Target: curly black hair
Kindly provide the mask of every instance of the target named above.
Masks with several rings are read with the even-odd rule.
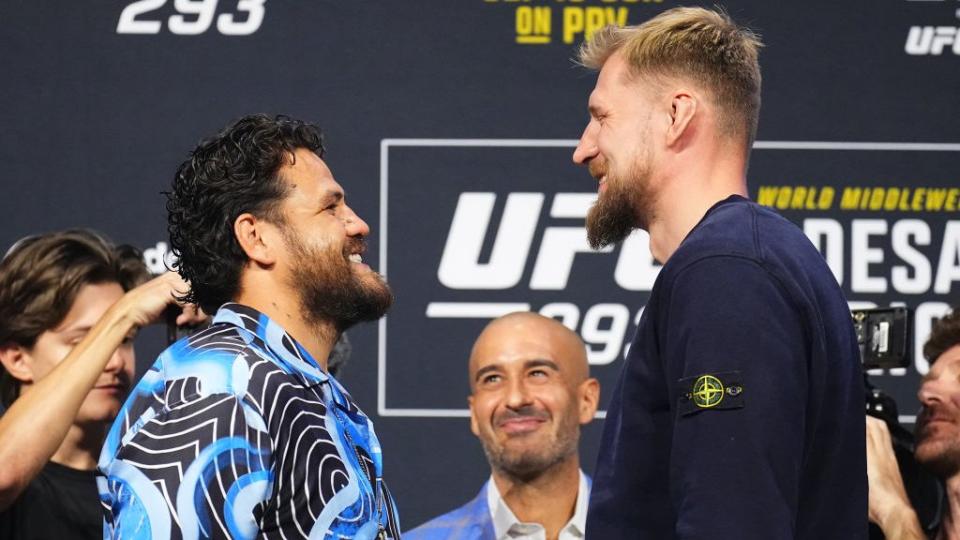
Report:
[[[234,233],[234,223],[239,214],[248,213],[277,224],[284,222],[278,206],[286,193],[286,187],[278,174],[282,165],[290,159],[297,148],[306,148],[322,158],[324,151],[321,131],[316,126],[282,115],[274,117],[259,114],[242,117],[212,138],[201,141],[186,160],[178,168],[171,191],[167,193],[168,231],[173,252],[178,258],[173,267],[190,285],[190,291],[181,299],[197,304],[208,313],[213,313],[223,304],[231,300],[238,293],[241,270],[248,260]]]
[[[945,352],[955,346],[960,345],[960,307],[955,307],[952,311],[935,322],[930,335],[923,347],[923,355],[931,364]]]

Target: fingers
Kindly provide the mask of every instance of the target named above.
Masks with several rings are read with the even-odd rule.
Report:
[[[893,447],[892,440],[888,427],[884,421],[867,416],[867,459],[868,479],[871,486],[875,488],[886,487],[899,491],[903,490],[898,464]]]
[[[175,272],[167,272],[159,277],[169,288],[171,297],[169,302],[174,303],[182,307],[182,312],[177,316],[175,321],[177,326],[197,326],[205,323],[211,318],[196,305],[184,303],[178,299],[185,295],[189,290],[189,285],[184,281],[180,275]]]
[[[189,286],[177,272],[169,271],[160,275],[152,281],[156,281],[165,284],[173,295],[178,296],[182,296],[189,291]]]
[[[868,481],[868,517],[870,521],[879,524],[886,522],[889,517],[911,509],[909,499],[905,489],[892,443],[892,438],[886,422],[867,415],[866,420],[867,473]],[[901,536],[887,536],[892,538]]]
[[[184,304],[182,313],[177,316],[176,321],[177,326],[194,326],[206,323],[209,318],[209,316],[194,304]]]
[[[174,304],[181,305],[179,298],[189,291],[189,286],[176,272],[166,272],[129,291],[119,304],[123,312],[127,314],[136,326],[142,327],[160,320],[165,309],[170,305]],[[187,321],[198,320],[196,308],[193,313],[187,317]]]
[[[867,416],[866,419],[867,422],[866,427],[867,441],[868,445],[875,445],[881,447],[888,447],[892,446],[892,439],[886,422],[871,416]]]

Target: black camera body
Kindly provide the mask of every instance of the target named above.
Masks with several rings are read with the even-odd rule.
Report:
[[[890,307],[859,310],[851,311],[860,350],[861,361],[864,369],[889,369],[909,366],[911,358],[909,347],[912,333],[912,320],[910,311],[904,307]]]

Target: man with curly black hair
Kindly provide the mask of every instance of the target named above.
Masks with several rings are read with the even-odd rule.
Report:
[[[244,117],[196,148],[178,170],[168,200],[170,239],[179,260],[175,267],[191,287],[184,298],[215,314],[211,328],[178,342],[166,350],[138,384],[108,436],[99,463],[99,488],[107,512],[106,531],[114,537],[319,538],[386,538],[399,536],[395,506],[382,477],[381,449],[371,423],[342,386],[327,371],[327,359],[340,333],[355,323],[380,318],[392,304],[392,294],[382,278],[361,261],[369,228],[346,203],[344,192],[325,163],[319,129],[291,118],[257,115]]]

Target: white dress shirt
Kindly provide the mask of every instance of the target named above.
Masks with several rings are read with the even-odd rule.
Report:
[[[503,500],[492,477],[488,483],[487,500],[492,519],[497,540],[545,540],[546,529],[538,523],[521,523]],[[580,478],[578,494],[574,514],[570,520],[560,531],[559,540],[580,540],[584,538],[585,527],[589,497],[589,489],[585,475],[581,470],[579,474]]]

